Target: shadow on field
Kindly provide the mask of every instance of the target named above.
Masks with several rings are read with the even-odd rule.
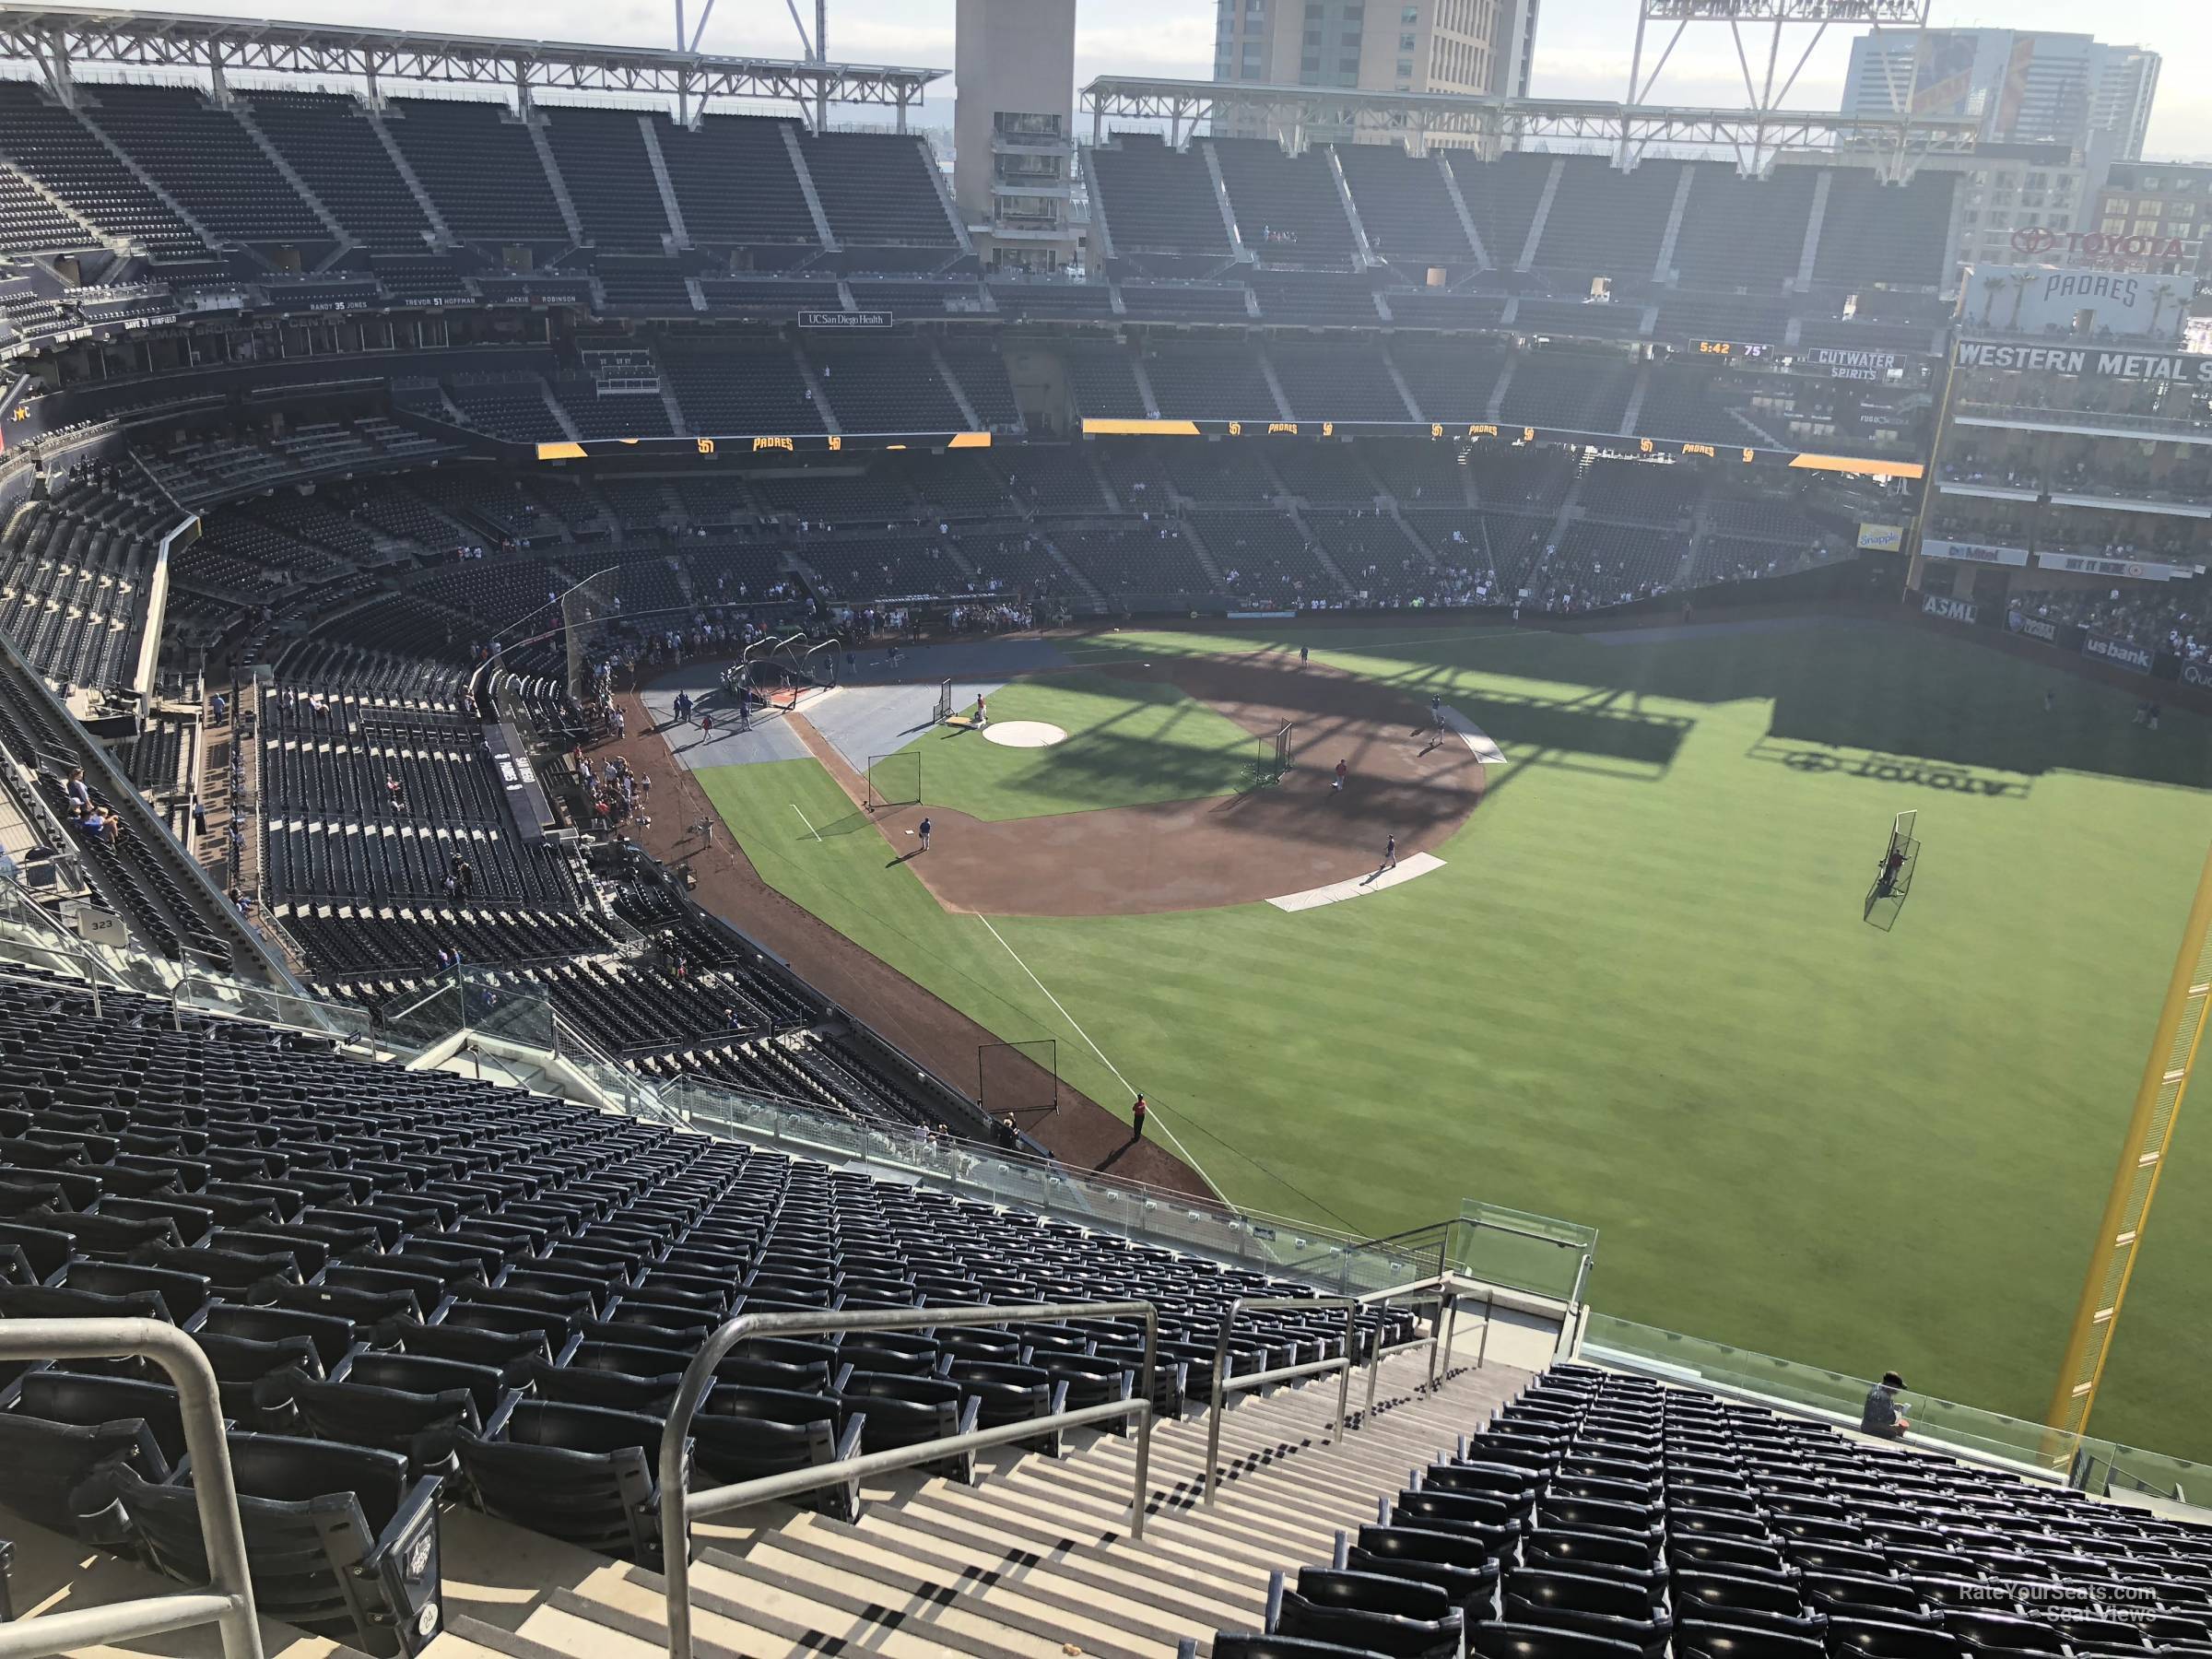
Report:
[[[818,826],[817,830],[820,839],[827,840],[863,831],[872,828],[873,819],[865,811],[855,809],[839,818]]]
[[[2041,662],[1898,624],[1853,618],[1832,627],[1754,629],[1695,639],[1606,643],[1584,636],[1530,629],[1367,641],[1351,647],[1313,646],[1376,688],[1423,702],[1433,693],[1462,710],[1518,760],[1524,749],[1656,762],[1665,736],[1614,723],[1621,712],[1653,720],[1642,699],[1715,705],[1749,700],[1770,702],[1771,742],[1935,763],[1975,778],[1996,772],[2018,778],[2067,771],[2202,789],[2212,776],[2212,719],[2168,705],[2158,732],[2134,720],[2137,699],[2161,697],[2161,682],[2147,678],[2137,687],[2111,686]],[[1299,675],[1294,635],[1284,644],[1235,659],[1295,696]],[[1505,694],[1495,688],[1499,678],[1522,682]]]

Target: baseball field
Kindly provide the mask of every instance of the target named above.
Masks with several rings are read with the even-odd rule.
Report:
[[[2133,696],[1949,637],[1879,624],[1770,624],[1598,637],[1466,626],[1111,633],[1064,642],[1074,672],[1014,679],[991,696],[992,721],[1038,721],[1065,735],[1049,747],[1006,747],[946,726],[917,732],[921,803],[870,815],[818,758],[701,770],[697,776],[765,881],[1005,1040],[1056,1037],[1063,1077],[1115,1111],[1142,1088],[1153,1124],[1231,1200],[1377,1235],[1451,1215],[1470,1196],[1600,1228],[1592,1300],[1603,1312],[1865,1375],[1897,1367],[1921,1393],[2037,1417],[2046,1397],[2211,822],[2212,723],[2169,710],[2157,732],[2135,722]],[[2212,1129],[2184,1117],[2098,1412],[2097,1432],[2184,1456],[2212,1456],[2200,1379],[2212,1368]],[[1861,913],[1894,814],[1912,808],[1924,847],[1908,902],[1887,932]],[[1264,900],[1371,872],[1388,833],[1441,865],[1348,901],[1289,911]],[[1253,733],[1296,722],[1296,765],[1280,782],[1254,782]],[[1427,729],[1432,696],[1504,750],[1487,767]],[[933,817],[932,851],[906,832]]]

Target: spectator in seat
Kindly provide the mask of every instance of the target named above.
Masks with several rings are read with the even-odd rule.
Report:
[[[1902,1440],[1910,1426],[1909,1420],[1899,1411],[1896,1395],[1907,1386],[1900,1375],[1894,1371],[1886,1371],[1879,1382],[1869,1390],[1863,1409],[1860,1428],[1863,1432],[1882,1438]]]

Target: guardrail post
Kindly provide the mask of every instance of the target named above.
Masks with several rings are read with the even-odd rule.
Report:
[[[1456,1292],[1447,1289],[1445,1293],[1444,1327],[1442,1341],[1443,1367],[1443,1379],[1448,1379],[1451,1370],[1456,1329],[1456,1318],[1458,1297]],[[1441,1379],[1436,1376],[1432,1368],[1431,1391],[1440,1386]]]
[[[1383,1345],[1380,1309],[1387,1305],[1387,1300],[1377,1302],[1377,1324],[1372,1334],[1371,1357],[1368,1368],[1367,1387],[1361,1424],[1362,1430],[1370,1426],[1375,1405],[1380,1365],[1382,1356]]]
[[[1339,1390],[1336,1406],[1335,1438],[1339,1445],[1347,1440],[1350,1430],[1347,1416],[1349,1388],[1352,1371],[1356,1363],[1358,1304],[1348,1299],[1346,1312],[1346,1332],[1342,1368],[1339,1373]]]
[[[1271,1380],[1325,1375],[1332,1370],[1340,1372],[1335,1434],[1340,1441],[1347,1432],[1346,1411],[1351,1371],[1356,1363],[1357,1298],[1324,1297],[1235,1298],[1225,1313],[1218,1334],[1210,1394],[1206,1467],[1202,1487],[1202,1503],[1211,1505],[1218,1488],[1221,1424],[1227,1394],[1231,1392],[1227,1376],[1229,1347],[1235,1322],[1243,1312],[1285,1309],[1313,1311],[1342,1305],[1347,1313],[1347,1347],[1340,1359],[1264,1371],[1245,1380],[1239,1390]]]
[[[942,1458],[955,1452],[1013,1443],[1056,1427],[1078,1427],[1136,1416],[1138,1426],[1129,1533],[1141,1539],[1148,1494],[1151,1419],[1157,1380],[1158,1308],[1147,1300],[1124,1300],[742,1314],[717,1326],[688,1363],[665,1424],[657,1464],[659,1522],[670,1659],[692,1659],[694,1642],[689,1598],[689,1529],[691,1520]],[[690,1427],[721,1360],[740,1342],[760,1335],[812,1335],[860,1330],[912,1330],[1004,1324],[1015,1320],[1133,1317],[1146,1323],[1141,1395],[1085,1406],[744,1481],[695,1493],[688,1490]],[[254,1655],[227,1655],[225,1659],[260,1659]]]
[[[1431,1315],[1431,1336],[1430,1340],[1428,1372],[1422,1392],[1432,1394],[1438,1389],[1440,1354],[1443,1331],[1445,1305],[1449,1293],[1443,1288],[1444,1282],[1441,1273],[1438,1279],[1439,1292],[1437,1302]]]
[[[1231,1333],[1236,1318],[1245,1306],[1245,1298],[1234,1299],[1220,1321],[1210,1382],[1206,1453],[1202,1488],[1202,1503],[1209,1506],[1214,1502],[1217,1489],[1221,1423],[1226,1396],[1225,1377]]]
[[[1590,1253],[1585,1250],[1581,1255],[1573,1286],[1569,1298],[1553,1357],[1555,1360],[1571,1353],[1585,1284],[1591,1263]]]
[[[1147,1501],[1151,1433],[1157,1380],[1157,1307],[1147,1303],[1145,1313],[1146,1339],[1141,1383],[1145,1408],[1138,1414],[1133,1499],[1129,1530],[1132,1539],[1142,1539]]]

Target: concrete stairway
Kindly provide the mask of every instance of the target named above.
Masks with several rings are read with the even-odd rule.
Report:
[[[1062,1459],[1007,1453],[981,1459],[974,1487],[912,1472],[866,1488],[856,1524],[774,1504],[694,1528],[694,1641],[700,1659],[786,1659],[862,1646],[884,1659],[1173,1659],[1181,1637],[1208,1642],[1217,1629],[1259,1627],[1270,1571],[1327,1561],[1337,1532],[1374,1519],[1376,1505],[1520,1389],[1531,1373],[1499,1363],[1474,1368],[1478,1335],[1463,1320],[1453,1373],[1430,1395],[1425,1348],[1384,1360],[1374,1415],[1339,1444],[1327,1443],[1337,1380],[1234,1398],[1222,1421],[1222,1481],[1214,1505],[1201,1505],[1206,1412],[1155,1425],[1144,1536],[1127,1535],[1135,1436],[1077,1434]],[[424,1659],[647,1659],[668,1651],[661,1574],[567,1547],[464,1511],[446,1518],[447,1625]],[[1364,1373],[1355,1374],[1351,1414],[1359,1420]]]

